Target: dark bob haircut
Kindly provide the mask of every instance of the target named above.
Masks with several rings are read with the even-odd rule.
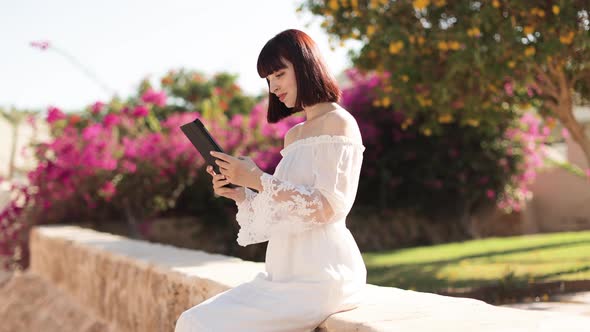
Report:
[[[269,86],[269,103],[267,117],[268,123],[275,123],[295,113],[302,111],[304,107],[323,102],[338,102],[341,96],[341,92],[335,80],[329,72],[316,44],[308,35],[301,31],[294,29],[289,29],[278,34],[267,42],[260,52],[257,63],[258,74],[261,78],[265,78],[276,71],[287,67],[283,60],[287,60],[293,64],[297,88],[297,97],[293,108],[289,108],[278,99],[270,90],[270,82],[266,79]]]

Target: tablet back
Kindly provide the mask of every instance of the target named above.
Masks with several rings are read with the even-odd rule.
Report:
[[[198,118],[192,122],[180,126],[181,131],[184,133],[199,152],[207,164],[212,166],[216,174],[221,174],[218,166],[215,162],[216,158],[211,155],[209,151],[216,151],[225,153],[213,138],[202,122]],[[239,186],[228,184],[227,187],[234,188]]]

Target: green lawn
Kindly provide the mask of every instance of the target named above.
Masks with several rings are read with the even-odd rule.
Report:
[[[419,247],[382,252],[371,252],[363,253],[368,272],[368,283],[379,285],[424,291],[434,291],[446,288],[481,286],[496,283],[501,280],[519,283],[562,280],[590,279],[590,231],[585,232],[541,234],[537,235],[503,238],[492,238],[424,247]]]

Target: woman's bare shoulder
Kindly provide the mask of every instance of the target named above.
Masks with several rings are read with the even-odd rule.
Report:
[[[323,126],[322,130],[324,134],[340,136],[346,136],[353,139],[358,140],[362,140],[360,130],[356,120],[352,114],[345,109],[341,107],[338,110],[328,113],[323,121]]]
[[[298,123],[289,129],[286,133],[284,137],[284,147],[286,147],[290,144],[295,140],[296,140],[299,135],[299,131],[301,126],[303,123]]]

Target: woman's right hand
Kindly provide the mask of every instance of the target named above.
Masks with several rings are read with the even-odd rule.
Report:
[[[230,183],[223,174],[216,174],[212,166],[208,165],[206,168],[207,173],[209,173],[212,177],[212,181],[214,193],[217,196],[222,196],[233,200],[239,203],[245,199],[245,187],[239,187],[235,188],[223,187],[223,186]]]

